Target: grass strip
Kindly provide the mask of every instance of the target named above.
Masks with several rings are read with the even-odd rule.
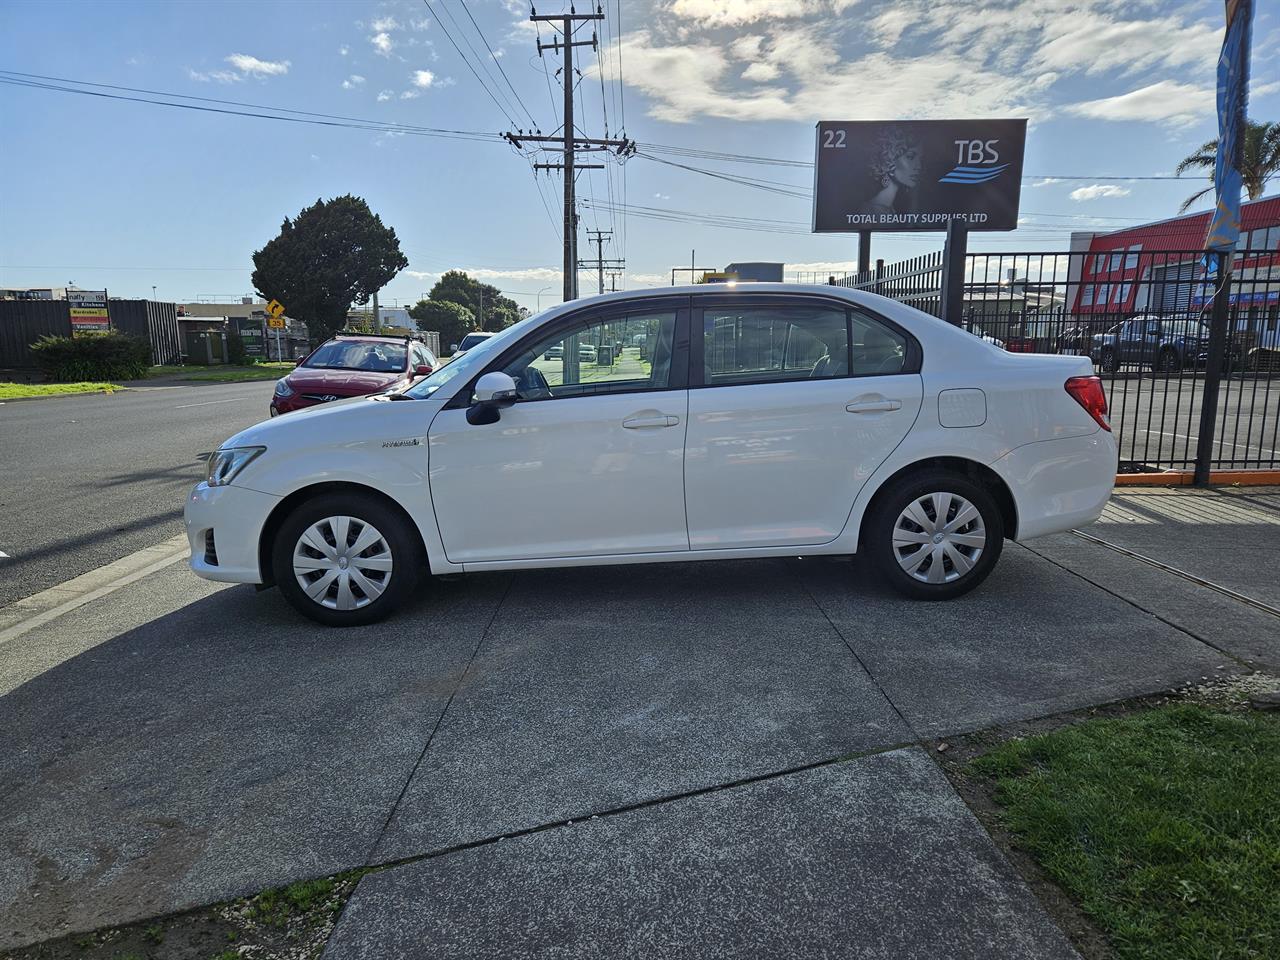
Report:
[[[92,393],[109,393],[126,388],[116,384],[105,382],[87,382],[35,384],[8,382],[0,382],[0,400]]]
[[[973,761],[975,771],[993,780],[1002,820],[1019,846],[1027,850],[1106,935],[1120,960],[1249,960],[1280,957],[1280,716],[1178,704],[1119,718],[1092,720],[1046,734],[1009,741]]]

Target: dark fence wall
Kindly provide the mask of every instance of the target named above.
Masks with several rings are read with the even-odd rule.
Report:
[[[109,311],[112,327],[119,331],[148,339],[152,349],[152,362],[156,364],[168,363],[182,353],[182,341],[179,329],[175,304],[142,300],[113,300],[109,301]]]
[[[66,300],[0,300],[0,367],[29,368],[35,365],[29,349],[29,345],[44,335],[67,336],[71,333],[69,308]]]
[[[64,300],[2,300],[0,304],[0,367],[31,368],[36,364],[28,347],[44,335],[70,336],[71,330],[68,302]],[[111,299],[109,303],[109,316],[113,329],[147,339],[151,346],[153,363],[165,363],[177,357],[182,351],[175,304],[140,300],[125,300]]]

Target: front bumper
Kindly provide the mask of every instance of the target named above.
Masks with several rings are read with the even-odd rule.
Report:
[[[184,516],[190,551],[190,568],[200,577],[213,581],[262,584],[264,577],[259,562],[258,550],[261,534],[269,515],[282,498],[230,484],[225,486],[211,487],[203,481],[195,486],[187,497]]]

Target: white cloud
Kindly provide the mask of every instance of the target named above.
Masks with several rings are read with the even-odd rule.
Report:
[[[1131,191],[1127,188],[1112,184],[1096,184],[1074,189],[1069,195],[1072,200],[1080,202],[1106,197],[1122,197],[1130,195]]]
[[[1034,187],[1044,187],[1062,182],[1062,180],[1058,178],[1051,178],[1044,178],[1031,185]]]
[[[419,19],[411,20],[409,25],[412,30],[421,32],[426,30],[430,27],[431,21],[428,17],[423,17]]]
[[[901,9],[888,9],[878,15],[870,24],[877,44],[883,47],[890,48],[896,45],[907,26],[911,24],[914,19],[909,12]]]
[[[436,77],[432,71],[419,69],[412,72],[410,76],[412,84],[416,87],[424,89],[432,87],[436,82]]]
[[[760,56],[765,36],[756,34],[739,37],[730,44],[730,50],[733,57],[740,60],[754,60]]]
[[[1043,42],[1036,60],[1049,69],[1083,69],[1086,74],[1093,76],[1119,67],[1127,76],[1155,66],[1168,67],[1194,66],[1204,71],[1217,59],[1221,41],[1221,28],[1209,21],[1186,24],[1177,16],[1159,17],[1147,20],[1118,20],[1101,12],[1077,10],[1067,15],[1059,15],[1046,19]]]
[[[1114,121],[1170,121],[1176,124],[1190,124],[1214,112],[1214,91],[1212,87],[1194,85],[1166,79],[1121,95],[1068,105],[1065,109],[1069,113],[1087,118]]]
[[[736,26],[763,21],[792,19],[818,13],[837,14],[856,4],[859,0],[672,0],[668,7],[669,13],[677,19],[688,20],[711,26]]]
[[[897,0],[892,4],[850,0],[664,0],[650,26],[627,33],[623,43],[628,82],[647,96],[650,116],[670,122],[690,122],[704,116],[743,120],[807,120],[836,115],[852,119],[913,118],[974,115],[1051,117],[1056,105],[1053,93],[1066,78],[1082,75],[1097,79],[1088,88],[1113,94],[1115,77],[1145,76],[1170,86],[1174,102],[1143,104],[1141,112],[1180,124],[1202,113],[1205,78],[1210,77],[1220,38],[1216,17],[1197,19],[1194,8],[1144,0],[987,0]],[[1074,106],[1078,114],[1136,107],[1099,100]]]
[[[797,272],[842,275],[856,271],[857,262],[853,260],[843,261],[816,261],[784,264],[786,273]]]
[[[370,28],[374,31],[380,33],[394,31],[402,29],[402,25],[392,17],[388,16],[375,19],[370,23]]]
[[[369,37],[369,41],[374,48],[376,53],[380,55],[389,57],[395,45],[388,32],[379,32]]]
[[[344,44],[339,47],[338,51],[340,56],[345,57],[349,55],[350,51],[350,47]]]
[[[394,95],[395,95],[393,90],[385,89],[379,92],[376,98],[377,102],[384,102],[393,99]]]
[[[778,77],[781,71],[776,64],[760,61],[750,64],[741,75],[743,79],[756,82],[766,82],[774,80]]]
[[[631,273],[628,276],[632,286],[645,287],[653,287],[670,285],[670,276],[657,273]]]
[[[353,74],[347,79],[343,81],[341,85],[343,89],[353,89],[364,84],[366,79],[362,76]]]
[[[417,90],[405,90],[400,93],[399,98],[403,100],[415,99],[421,96],[421,92]]]
[[[230,71],[219,71],[203,72],[188,68],[188,76],[193,80],[200,82],[215,82],[225,84],[236,83],[243,79],[241,75]]]
[[[665,200],[671,199],[670,195],[667,195],[660,192],[656,192],[652,195],[654,199]]]
[[[244,74],[259,77],[283,75],[287,73],[291,64],[289,60],[277,61],[265,61],[249,55],[238,53],[234,53],[225,58],[225,61]]]

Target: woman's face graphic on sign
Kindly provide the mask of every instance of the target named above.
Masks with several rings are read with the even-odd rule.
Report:
[[[890,172],[892,179],[901,185],[907,187],[914,187],[918,182],[921,171],[921,158],[918,150],[913,147],[899,155]]]

